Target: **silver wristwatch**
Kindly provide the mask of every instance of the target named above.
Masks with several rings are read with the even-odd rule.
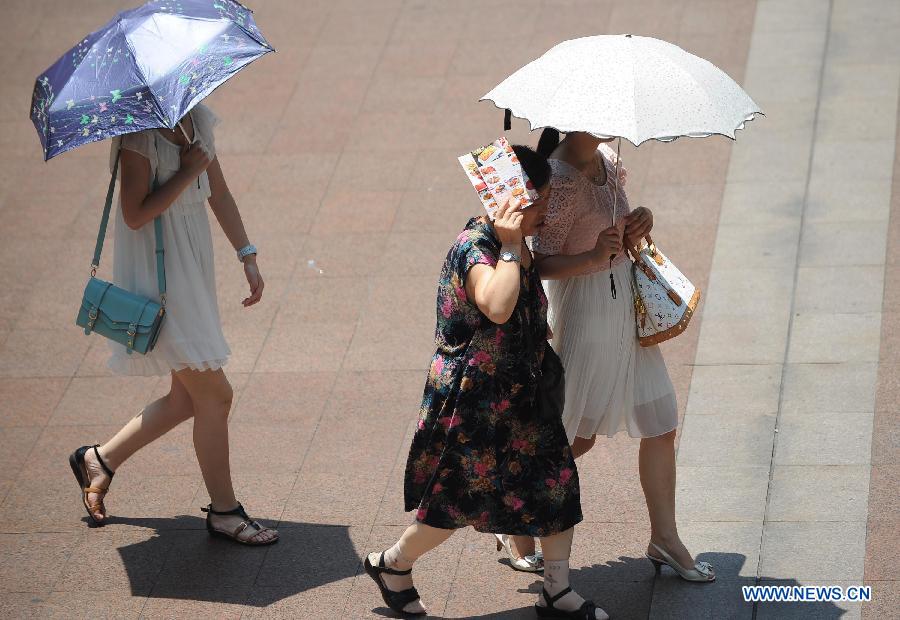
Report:
[[[237,253],[238,260],[242,262],[245,257],[254,254],[258,254],[258,251],[255,245],[250,244],[250,245],[245,246],[238,250]]]
[[[508,251],[502,251],[499,257],[500,260],[506,262],[521,262],[521,256],[515,252],[506,250]]]

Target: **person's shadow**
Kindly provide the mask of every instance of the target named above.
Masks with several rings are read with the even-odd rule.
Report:
[[[698,618],[744,619],[753,617],[754,604],[743,601],[742,586],[757,585],[756,577],[739,574],[747,558],[743,554],[715,552],[699,554],[696,559],[710,562],[716,568],[717,580],[710,584],[690,583],[680,579],[670,568],[663,567],[661,575],[657,578],[650,562],[644,558],[620,557],[616,560],[572,570],[569,577],[572,587],[587,599],[592,599],[615,620],[633,619],[648,620],[664,619],[679,620]],[[846,612],[830,602],[810,602],[806,603],[757,603],[758,618],[778,618],[785,617],[824,620],[841,618]],[[517,620],[536,617],[531,605],[524,607],[479,615],[466,614],[466,618],[489,620]],[[518,591],[536,595],[541,591],[542,579],[535,579],[530,585]],[[796,580],[769,580],[763,577],[763,585],[802,585]],[[386,616],[393,616],[389,609],[379,608],[374,612]]]
[[[111,516],[108,525],[120,524],[156,530],[154,537],[118,548],[133,594],[155,598],[180,599],[238,604],[263,607],[293,595],[356,575],[361,561],[350,538],[348,526],[280,521],[278,525],[280,540],[274,545],[253,547],[207,536],[203,519],[193,516],[181,516],[166,519],[146,518],[125,518]]]

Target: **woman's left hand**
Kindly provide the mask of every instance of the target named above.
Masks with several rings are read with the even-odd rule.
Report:
[[[264,282],[260,274],[256,261],[255,256],[246,256],[243,262],[244,266],[245,275],[250,288],[250,296],[242,301],[243,307],[249,307],[259,302],[262,296],[264,287]]]
[[[627,215],[625,219],[625,226],[624,235],[630,245],[634,242],[638,242],[641,238],[650,233],[653,227],[653,215],[651,211],[644,207],[639,207]]]

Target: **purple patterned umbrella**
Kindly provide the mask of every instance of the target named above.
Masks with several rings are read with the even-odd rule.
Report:
[[[253,61],[274,50],[259,31],[249,9],[234,0],[154,0],[138,8],[120,13],[102,28],[86,37],[37,78],[33,94],[31,117],[40,137],[46,160],[83,144],[127,133],[162,127],[172,128],[195,105],[221,84]]]

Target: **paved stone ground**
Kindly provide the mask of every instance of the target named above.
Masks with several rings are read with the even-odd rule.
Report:
[[[107,149],[94,144],[44,164],[27,113],[34,77],[75,40],[129,3],[104,0],[6,0],[7,31],[0,40],[0,265],[0,614],[4,617],[381,617],[387,612],[359,564],[364,552],[388,545],[411,519],[401,511],[401,473],[432,345],[434,282],[447,247],[467,217],[480,208],[455,163],[456,155],[501,133],[501,114],[476,99],[513,70],[561,40],[588,34],[627,32],[662,37],[706,57],[743,83],[768,114],[731,143],[725,139],[687,140],[626,150],[632,202],[655,209],[657,242],[708,293],[690,331],[663,347],[684,414],[678,458],[680,527],[691,548],[718,567],[719,582],[700,588],[654,572],[642,556],[649,530],[637,475],[636,443],[623,436],[604,442],[581,462],[586,521],[576,532],[573,581],[617,618],[889,618],[900,608],[897,582],[900,378],[900,158],[895,157],[900,59],[900,5],[890,0],[621,0],[477,2],[270,0],[254,3],[259,23],[278,49],[211,97],[223,121],[218,136],[219,156],[257,246],[268,285],[265,303],[247,312],[240,305],[243,279],[221,234],[216,235],[220,303],[234,356],[228,370],[238,396],[232,417],[233,463],[240,496],[253,513],[281,527],[283,541],[271,549],[241,549],[206,538],[198,507],[207,501],[186,424],[138,455],[120,471],[108,504],[115,517],[105,528],[89,529],[64,457],[77,445],[106,437],[167,386],[164,381],[112,377],[105,369],[105,345],[72,326],[105,191]],[[464,530],[417,566],[417,583],[436,617],[528,618],[538,581],[501,566],[488,537]],[[738,586],[758,583],[861,584],[875,588],[872,604],[746,604]],[[519,121],[511,138],[535,143]]]

